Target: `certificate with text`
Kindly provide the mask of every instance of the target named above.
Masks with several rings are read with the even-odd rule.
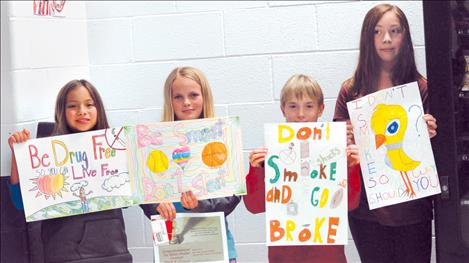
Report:
[[[220,263],[229,261],[228,254],[225,219],[223,212],[215,212],[213,213],[178,213],[172,224],[172,229],[167,229],[171,236],[168,244],[162,244],[158,245],[154,244],[154,250],[155,262],[169,263],[180,262],[218,262]],[[154,215],[151,220],[161,219],[160,215]]]

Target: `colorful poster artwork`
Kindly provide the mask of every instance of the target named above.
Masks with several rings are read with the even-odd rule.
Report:
[[[359,150],[362,174],[369,206],[372,209],[405,202],[440,193],[440,186],[432,150],[425,120],[423,118],[424,112],[417,82],[413,82],[379,91],[347,103],[350,119],[353,126],[354,138]]]
[[[347,172],[346,149],[346,127],[344,122],[337,122],[311,123],[302,123],[264,124],[265,144],[268,149],[265,164],[266,239],[268,246],[305,245],[332,245],[347,244],[348,229],[347,216]]]
[[[66,2],[66,0],[33,0],[32,5],[33,3],[33,13],[34,15],[45,16],[64,16],[60,14],[63,10]]]
[[[169,231],[171,237],[168,243],[162,243],[158,244],[154,243],[154,254],[156,263],[189,262],[210,262],[214,263],[229,262],[224,212],[215,212],[213,213],[178,213],[176,217],[172,222],[172,228],[162,231],[161,227],[153,228],[153,237],[158,237],[164,235],[168,235]],[[160,225],[153,221],[164,221],[156,215],[152,217],[152,226],[156,226]],[[169,237],[162,237],[162,239],[169,239]]]
[[[133,204],[127,165],[127,156],[125,138],[125,131],[123,127],[116,128],[29,140],[24,143],[14,145],[14,149],[20,178],[20,184],[27,222],[93,212],[129,206]]]
[[[131,174],[133,188],[138,198],[144,198],[139,202],[146,203],[152,203],[180,201],[181,193],[190,190],[200,199],[206,199],[234,195],[241,195],[246,193],[245,178],[241,148],[241,134],[238,117],[225,117],[221,118],[210,118],[186,121],[152,123],[138,125],[129,129],[128,138],[128,147],[133,154],[129,156],[129,170]]]

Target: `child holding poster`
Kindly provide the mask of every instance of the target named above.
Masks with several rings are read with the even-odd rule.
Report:
[[[344,82],[339,93],[335,108],[334,121],[348,121],[347,132],[348,144],[355,143],[346,103],[379,90],[411,82],[417,81],[425,112],[428,113],[429,105],[426,79],[417,71],[408,21],[402,10],[398,6],[387,4],[379,4],[368,11],[364,19],[361,32],[359,57],[359,61],[353,77]],[[349,226],[362,262],[430,262],[431,252],[431,246],[432,198],[419,199],[376,209],[370,210],[367,201],[366,193],[362,190],[359,206],[356,210],[349,213]],[[426,113],[423,117],[427,124],[430,139],[436,135],[436,119],[432,116]],[[361,182],[361,189],[365,189],[362,177]]]
[[[280,102],[281,100],[281,110],[287,122],[316,122],[324,111],[323,94],[321,89],[317,82],[311,77],[306,75],[298,74],[291,77],[282,88]],[[343,245],[321,246],[268,246],[268,253],[269,262],[346,262],[346,259]],[[264,163],[267,153],[267,148],[255,148],[249,155],[250,169],[246,179],[248,193],[243,199],[248,210],[252,213],[260,213],[265,212],[265,172]],[[358,148],[354,145],[347,146],[347,161],[349,166],[357,164],[358,159]],[[349,203],[354,199],[349,198]]]
[[[164,104],[163,121],[172,121],[189,120],[214,117],[214,105],[211,90],[208,81],[203,73],[198,69],[191,67],[177,67],[169,75],[166,80],[164,88]],[[181,193],[181,203],[161,203],[156,205],[157,212],[166,220],[173,220],[178,212],[225,212],[225,217],[233,211],[240,201],[240,197],[236,196],[209,199],[205,200],[198,200],[196,196],[190,191]],[[230,262],[236,262],[236,252],[233,237],[226,224],[227,239]]]
[[[44,258],[40,261],[50,262],[132,262],[132,257],[128,250],[124,222],[121,209],[114,209],[100,212],[46,220],[41,222],[41,234],[42,240],[35,241],[43,245]],[[104,129],[109,127],[102,100],[96,88],[89,82],[85,80],[71,80],[58,93],[55,109],[55,126],[52,135],[60,135]],[[15,133],[8,138],[8,142],[12,151],[11,175],[9,187],[13,202],[18,209],[23,209],[23,204],[19,184],[18,168],[16,162],[13,144],[27,141],[30,137],[30,132],[24,129]],[[80,194],[86,203],[86,195],[91,193],[81,189]]]

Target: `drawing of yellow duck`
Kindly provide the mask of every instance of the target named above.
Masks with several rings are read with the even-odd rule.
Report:
[[[376,149],[382,146],[386,147],[386,152],[385,163],[392,169],[400,172],[403,181],[405,185],[407,194],[411,197],[415,197],[415,192],[413,188],[407,172],[415,169],[420,163],[420,161],[416,161],[410,158],[403,150],[403,141],[407,126],[408,120],[407,114],[403,107],[399,105],[391,105],[379,104],[376,107],[370,121],[371,123],[371,127],[375,135]]]

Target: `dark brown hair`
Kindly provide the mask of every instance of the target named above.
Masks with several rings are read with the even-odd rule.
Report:
[[[366,95],[377,90],[381,66],[381,61],[376,51],[374,40],[374,33],[376,25],[386,12],[392,12],[396,15],[400,22],[403,35],[402,45],[392,70],[391,80],[394,85],[400,85],[406,83],[415,81],[423,77],[418,71],[415,62],[413,46],[411,38],[409,25],[406,16],[400,8],[394,5],[386,4],[379,4],[368,11],[363,22],[361,31],[360,42],[359,61],[351,82],[352,91],[354,96]]]
[[[105,112],[104,105],[100,96],[97,90],[89,81],[82,79],[78,80],[72,80],[70,81],[62,87],[57,96],[55,110],[55,124],[53,132],[53,135],[75,133],[69,126],[66,119],[66,106],[68,93],[78,87],[83,87],[88,90],[96,108],[97,112],[97,121],[95,126],[90,130],[95,130],[109,128],[109,126]]]

